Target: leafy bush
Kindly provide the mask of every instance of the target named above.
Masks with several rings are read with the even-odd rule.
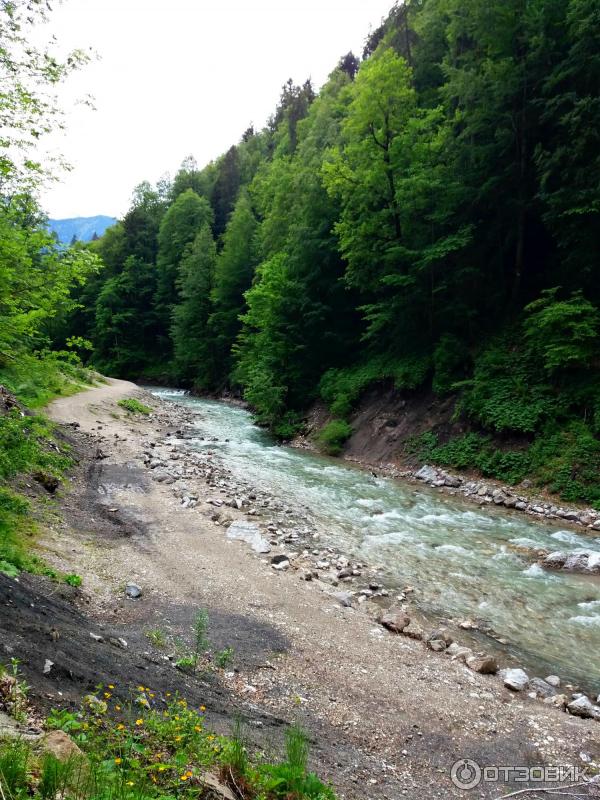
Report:
[[[131,413],[136,414],[149,415],[153,412],[151,408],[143,404],[135,398],[126,398],[118,401],[117,405]]]
[[[350,424],[342,420],[332,420],[323,427],[319,433],[317,439],[322,449],[330,455],[336,455],[341,452],[343,445],[352,434],[353,430]]]
[[[80,587],[82,584],[82,579],[80,575],[73,573],[68,574],[64,577],[64,581],[69,585],[75,587]]]
[[[343,369],[332,369],[326,372],[320,383],[320,393],[334,415],[341,418],[347,418],[363,392],[370,386],[385,380],[392,380],[396,389],[415,389],[423,384],[430,370],[431,363],[429,356],[408,356],[402,359],[391,359],[387,357],[378,356],[356,366]]]

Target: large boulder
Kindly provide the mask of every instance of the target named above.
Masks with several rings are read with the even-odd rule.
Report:
[[[79,759],[83,760],[85,758],[83,753],[78,746],[66,733],[61,730],[54,730],[45,735],[39,742],[39,747],[42,752],[51,754],[57,759],[64,762]]]
[[[415,473],[415,478],[427,482],[431,482],[437,480],[439,476],[437,471],[432,467],[428,465],[425,465]]]

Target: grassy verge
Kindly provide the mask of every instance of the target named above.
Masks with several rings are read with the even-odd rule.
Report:
[[[119,698],[119,687],[109,685],[86,697],[80,712],[53,711],[47,721],[47,728],[62,730],[71,736],[82,751],[62,761],[21,741],[0,741],[0,780],[6,800],[18,800],[22,798],[76,800],[167,800],[177,798],[208,798],[225,795],[212,792],[216,783],[226,787],[239,800],[336,800],[333,790],[307,769],[308,745],[306,736],[297,726],[287,730],[285,753],[278,759],[268,758],[265,753],[249,751],[239,721],[230,736],[216,735],[206,727],[205,707],[190,708],[184,698],[168,693],[160,697],[149,687],[140,686],[127,701]]]
[[[36,480],[48,487],[61,476],[71,463],[63,443],[59,446],[53,437],[53,426],[43,414],[28,415],[19,407],[0,410],[0,572],[13,576],[26,571],[56,575],[42,561],[31,553],[37,525],[32,517],[30,501],[18,492],[23,481]],[[0,385],[5,387],[24,408],[39,408],[58,396],[73,394],[96,379],[95,375],[72,359],[60,354],[33,355],[22,352],[13,360],[0,363]]]

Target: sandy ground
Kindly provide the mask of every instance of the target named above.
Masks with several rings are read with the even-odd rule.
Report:
[[[243,543],[226,540],[224,527],[210,520],[212,507],[203,502],[215,492],[198,482],[199,506],[185,510],[168,486],[154,481],[142,455],[152,441],[160,446],[178,425],[178,407],[160,402],[129,382],[111,380],[107,384],[55,402],[48,409],[53,420],[67,426],[78,423],[72,434],[82,455],[71,485],[60,500],[59,519],[51,524],[44,545],[46,558],[62,568],[84,576],[85,615],[96,624],[120,626],[146,657],[154,657],[143,631],[160,628],[170,636],[184,637],[198,608],[208,609],[214,647],[234,647],[236,672],[221,671],[217,677],[222,698],[246,708],[250,718],[298,720],[312,733],[314,767],[335,785],[341,798],[370,799],[474,797],[498,798],[521,786],[485,783],[468,792],[457,789],[450,780],[451,764],[466,757],[482,765],[584,765],[589,760],[600,762],[600,724],[578,719],[504,688],[498,678],[476,674],[445,655],[431,652],[420,642],[386,632],[360,609],[344,608],[321,586],[301,581],[296,571],[278,572]],[[133,395],[157,409],[150,418],[125,414],[115,401]],[[142,598],[135,602],[124,599],[123,587],[130,580],[144,588]],[[173,669],[160,653],[153,653],[169,669]],[[106,458],[93,458],[98,446]]]

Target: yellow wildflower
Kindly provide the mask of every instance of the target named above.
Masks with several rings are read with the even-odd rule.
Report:
[[[112,696],[110,692],[104,692],[104,697],[107,699],[111,697]]]
[[[143,692],[145,691],[144,686],[140,686],[142,685],[138,686],[138,691]]]
[[[116,763],[118,765],[122,763],[122,759],[119,757],[118,757],[114,759],[115,765]]]
[[[123,730],[125,729],[125,725],[124,724],[120,724],[118,725],[117,726],[117,730]]]
[[[116,711],[120,711],[121,710],[121,706],[117,705],[116,704],[115,709]]]
[[[194,729],[196,732],[200,732],[202,729],[202,727],[197,725],[194,728]]]
[[[186,774],[182,775],[181,774],[180,779],[181,781],[185,781],[187,780],[189,776]]]
[[[203,705],[201,706],[200,707],[200,711],[202,712],[206,711],[206,707]]]
[[[135,724],[139,726],[143,725],[143,719],[140,718],[135,721]]]
[[[112,684],[109,684],[108,687],[109,689],[113,689],[116,687]]]

